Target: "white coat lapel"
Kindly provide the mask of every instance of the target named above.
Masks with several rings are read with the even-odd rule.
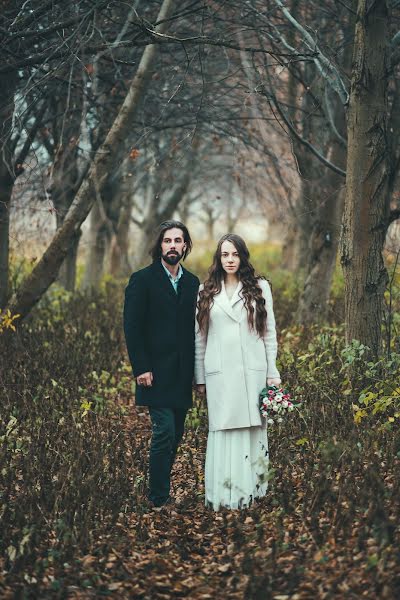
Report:
[[[239,281],[238,285],[231,298],[230,303],[232,307],[238,302],[242,300],[241,292],[243,287],[242,283],[243,282]]]
[[[222,281],[222,285],[220,294],[216,295],[214,298],[214,302],[221,308],[233,319],[237,322],[239,319],[232,307],[232,301],[236,293],[236,291],[230,301],[228,298],[225,287],[224,281]]]
[[[238,286],[235,291],[230,301],[235,318],[238,321],[242,321],[245,316],[247,316],[247,312],[245,308],[242,294],[242,290],[243,286],[242,282],[239,282]]]

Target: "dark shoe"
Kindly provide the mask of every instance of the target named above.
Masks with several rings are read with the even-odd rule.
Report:
[[[150,500],[150,505],[153,511],[159,511],[165,508],[171,507],[174,503],[174,502],[173,498],[169,497],[167,499],[162,501],[152,502]]]

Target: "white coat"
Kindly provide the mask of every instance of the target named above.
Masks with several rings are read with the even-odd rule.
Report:
[[[266,302],[267,324],[265,337],[260,338],[256,331],[251,330],[248,324],[247,313],[241,293],[242,287],[241,281],[229,301],[223,282],[220,294],[216,295],[210,311],[209,331],[207,337],[201,334],[196,322],[195,380],[197,384],[206,384],[206,390],[210,431],[260,426],[262,422],[258,404],[259,393],[265,387],[267,378],[280,378],[276,365],[277,342],[271,290],[267,281],[260,279],[258,282]]]

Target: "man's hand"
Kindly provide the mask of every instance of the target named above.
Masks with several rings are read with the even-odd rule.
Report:
[[[197,394],[200,398],[204,398],[206,394],[206,388],[205,384],[199,384],[197,385],[196,386],[196,390]]]
[[[153,376],[152,372],[145,372],[145,373],[138,375],[136,379],[137,384],[146,387],[151,387],[152,385],[153,380]]]
[[[279,387],[281,384],[281,379],[279,378],[268,378],[267,381],[267,385],[270,386],[274,386]]]

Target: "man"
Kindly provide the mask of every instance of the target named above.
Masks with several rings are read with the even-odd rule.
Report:
[[[195,309],[199,283],[198,278],[182,267],[180,261],[185,259],[193,246],[187,227],[178,221],[166,221],[159,226],[156,240],[150,252],[153,261],[151,265],[133,274],[126,289],[124,312],[124,328],[128,352],[136,382],[136,405],[148,406],[152,424],[152,435],[149,465],[149,499],[157,508],[170,501],[170,474],[179,444],[183,436],[186,413],[192,404],[192,385],[194,366],[194,331]]]

